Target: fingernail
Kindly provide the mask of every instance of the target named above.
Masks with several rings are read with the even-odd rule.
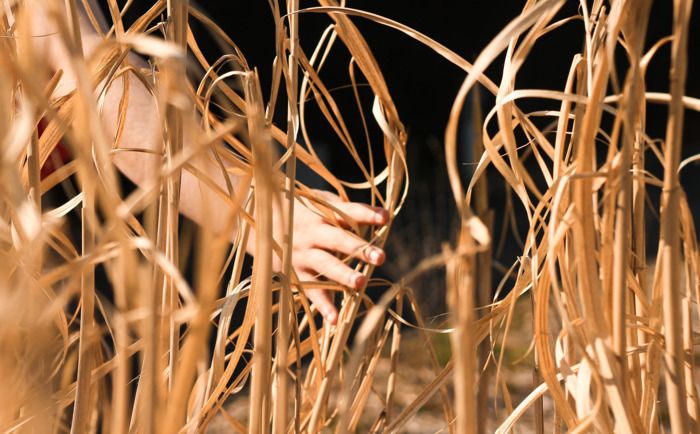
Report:
[[[351,284],[354,288],[358,289],[364,285],[365,281],[365,277],[364,275],[360,273],[355,273],[351,278]]]
[[[369,253],[369,258],[371,263],[375,265],[379,265],[383,263],[384,257],[384,253],[381,249],[377,248],[372,248]]]
[[[388,212],[384,209],[380,209],[376,212],[374,220],[376,224],[383,224],[387,222],[389,217],[389,216]]]
[[[335,312],[331,310],[328,311],[324,313],[325,320],[328,322],[332,325],[335,325],[337,320],[337,316]]]

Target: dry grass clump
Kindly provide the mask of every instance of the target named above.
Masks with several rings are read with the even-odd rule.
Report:
[[[673,433],[697,430],[697,395],[695,385],[692,300],[697,298],[697,251],[694,224],[688,203],[678,181],[684,110],[698,110],[698,100],[684,96],[690,1],[674,1],[673,34],[650,47],[644,47],[651,2],[580,2],[578,17],[558,17],[563,1],[528,2],[523,11],[479,56],[460,90],[446,134],[447,155],[454,150],[457,115],[468,91],[479,81],[496,96],[496,103],[485,118],[482,140],[486,149],[463,203],[470,203],[473,187],[487,166],[492,165],[509,185],[524,208],[530,226],[512,292],[490,310],[493,316],[525,292],[532,293],[534,314],[534,355],[541,384],[506,417],[496,431],[507,432],[529,406],[541,415],[541,396],[546,395],[554,403],[555,417],[548,426],[536,415],[537,431],[656,432],[669,421]],[[516,75],[537,40],[573,20],[584,21],[584,50],[573,58],[564,91],[515,89]],[[652,285],[648,285],[644,210],[649,188],[661,188],[661,232]],[[670,94],[646,93],[644,79],[646,68],[661,44],[671,43]],[[663,103],[669,106],[666,138],[660,147],[645,133],[645,111],[648,103]],[[506,54],[503,76],[498,86],[481,77],[484,68],[504,50]],[[560,109],[523,113],[516,103],[525,99],[560,102]],[[658,178],[646,168],[649,154],[663,163],[663,178]],[[522,161],[530,157],[541,172],[535,178]],[[625,54],[624,74],[615,65],[617,50]],[[505,348],[510,317],[507,313],[501,346]],[[463,195],[456,178],[453,186],[458,202]],[[666,395],[660,394],[661,377],[665,378]]]
[[[233,393],[239,393],[250,377],[249,432],[319,430],[343,409],[353,420],[361,413],[362,401],[330,404],[331,385],[350,381],[342,367],[351,329],[361,307],[373,304],[363,291],[346,293],[337,328],[320,327],[302,290],[310,285],[340,292],[340,286],[324,282],[302,282],[290,271],[292,208],[282,208],[284,242],[274,242],[272,208],[297,196],[334,220],[332,205],[295,180],[295,164],[307,165],[347,199],[346,188],[369,190],[371,202],[397,213],[405,194],[404,132],[374,57],[354,25],[344,15],[329,14],[329,26],[314,51],[308,53],[298,45],[298,2],[273,5],[278,49],[270,101],[263,101],[258,77],[236,45],[210,19],[184,1],[159,1],[127,29],[120,17],[129,6],[108,2],[112,28],[100,29],[100,12],[90,3],[62,2],[3,3],[2,85],[4,160],[2,325],[0,333],[3,386],[2,431],[141,432],[203,431]],[[360,109],[372,114],[376,131],[366,133],[368,148],[379,139],[389,166],[383,169],[361,160],[339,106],[318,76],[332,46],[343,44],[352,55],[349,73]],[[308,137],[304,106],[315,102],[366,179],[352,183],[335,178],[318,158]],[[163,149],[119,148],[120,138],[129,127],[130,86],[145,86],[155,100]],[[182,177],[196,177],[221,215],[204,215],[202,221],[225,221],[224,227],[203,225],[191,253],[177,226]],[[71,60],[69,72],[78,85],[63,94],[53,92],[66,70],[50,74],[39,55],[36,29],[48,25]],[[189,28],[188,20],[199,20],[231,53],[211,63],[205,58]],[[145,166],[134,192],[120,194],[115,161],[122,154],[137,155],[128,161]],[[69,147],[74,159],[42,179],[39,173],[57,146]],[[72,179],[78,190],[56,209],[43,209],[42,197],[62,187],[70,192]],[[252,226],[256,231],[252,277],[243,274],[245,247]],[[355,228],[351,229],[381,247],[389,228]],[[62,219],[76,210],[81,217],[79,240],[75,241]],[[179,259],[190,254],[195,260],[194,283],[185,281]],[[187,50],[203,74],[198,84],[186,78]],[[87,48],[80,21],[89,22],[101,37]],[[358,81],[368,81],[374,105],[367,107],[357,87]],[[286,109],[288,123],[281,128],[271,123],[272,114]],[[108,102],[111,88],[121,89],[116,111]],[[112,110],[117,124],[112,135],[103,125]],[[106,271],[112,296],[106,296],[106,283],[95,278],[100,269]],[[151,57],[150,68],[129,54],[134,52]],[[233,318],[236,306],[246,301],[244,318]],[[41,4],[46,11],[40,24],[32,8]],[[225,413],[232,427],[244,432],[243,424]],[[275,256],[281,263],[282,272],[272,275]],[[371,275],[371,266],[357,264],[362,273]],[[310,355],[311,365],[302,367],[301,359]],[[218,294],[223,281],[227,289],[225,296]]]
[[[505,405],[495,431],[510,432],[530,410],[538,432],[659,432],[668,422],[674,434],[700,428],[694,366],[693,303],[697,304],[698,254],[692,214],[678,181],[684,110],[700,110],[700,100],[684,96],[690,0],[675,0],[673,34],[649,48],[644,45],[651,1],[580,2],[578,16],[561,17],[562,0],[528,1],[523,10],[482,52],[473,65],[425,35],[389,19],[321,0],[318,7],[300,8],[297,1],[271,2],[277,51],[269,102],[263,100],[257,75],[233,41],[186,0],[158,1],[128,29],[120,19],[125,6],[108,0],[112,29],[103,31],[89,2],[66,1],[67,14],[60,13],[62,3],[46,1],[48,16],[70,57],[76,86],[58,99],[54,92],[63,72],[49,74],[36,52],[30,14],[23,1],[2,3],[0,66],[2,193],[0,308],[0,429],[4,432],[202,432],[219,413],[235,432],[397,432],[434,396],[438,396],[448,432],[486,432],[488,404],[495,390]],[[362,189],[395,217],[406,195],[405,134],[377,61],[350,17],[361,17],[406,33],[467,72],[450,117],[445,136],[445,158],[462,226],[457,243],[419,264],[398,283],[373,281],[358,293],[330,283],[299,281],[291,269],[293,207],[276,208],[297,196],[333,220],[333,207],[295,179],[296,164],[306,165],[347,199],[347,189]],[[489,210],[484,172],[492,166],[514,193],[531,225],[522,255],[503,285],[510,291],[499,300],[491,301]],[[573,57],[565,90],[515,89],[517,74],[534,45],[549,32],[582,21],[582,52]],[[532,298],[536,383],[527,399],[513,403],[501,370],[517,300]],[[445,267],[450,328],[452,359],[442,366],[410,287],[421,272]],[[477,148],[478,166],[466,189],[459,175],[456,138],[465,97],[479,82],[497,101],[485,114]],[[181,177],[195,176],[221,204],[225,231],[203,224],[191,253],[178,225]],[[394,405],[402,334],[408,325],[419,330],[434,377],[408,406]],[[315,103],[364,177],[359,183],[338,179],[320,161],[309,138],[304,106]],[[161,150],[119,148],[119,139],[128,123],[129,85],[145,86],[155,101]],[[351,53],[348,77],[357,98],[356,107],[341,107],[321,81],[320,70],[337,44]],[[648,189],[661,189],[661,234],[652,281],[648,283],[644,209]],[[646,92],[645,71],[660,45],[673,46],[670,94]],[[302,289],[324,287],[343,296],[340,318],[335,328],[319,322]],[[122,154],[136,155],[150,168],[128,196],[120,192],[115,161]],[[201,20],[231,53],[212,62],[204,57],[187,21]],[[652,102],[669,106],[667,133],[661,145],[645,133],[645,107]],[[315,48],[299,46],[299,23],[310,13],[326,15],[329,25]],[[78,23],[82,8],[100,36],[92,55],[85,60]],[[60,142],[70,149],[74,159],[43,179],[39,173]],[[122,90],[114,116],[117,126],[112,135],[104,128],[105,99],[111,86]],[[244,276],[243,260],[251,226],[256,231],[252,277]],[[42,198],[57,189],[71,190],[71,181],[78,187],[58,208],[48,208]],[[389,227],[349,228],[381,247]],[[360,108],[367,131],[349,132],[342,114]],[[248,393],[247,418],[235,418],[223,405]],[[500,84],[483,75],[490,62],[506,53]],[[365,411],[377,381],[384,381],[381,412]],[[558,103],[559,109],[524,112],[517,105],[523,100]],[[358,144],[383,151],[387,167],[379,168],[369,152],[365,162]],[[199,83],[186,80],[187,51],[202,72]],[[190,254],[196,262],[193,283],[184,279],[180,261]],[[82,217],[77,241],[64,218],[76,211]],[[275,209],[283,215],[282,243],[273,239]],[[664,167],[662,179],[646,169],[648,158],[658,158]],[[378,362],[387,356],[391,364],[386,378],[376,377]],[[554,403],[553,421],[543,418],[542,399]],[[151,57],[150,67],[132,62],[131,51]],[[615,68],[615,52],[625,53],[625,73]],[[274,113],[287,111],[286,125],[272,123]],[[95,276],[105,271],[111,297]],[[361,81],[367,81],[372,103],[360,93]],[[417,320],[411,325],[403,318],[406,305]],[[366,292],[387,289],[376,303]],[[369,277],[374,267],[358,263],[357,268]],[[240,305],[246,305],[242,318],[233,317]],[[281,273],[273,273],[273,260],[281,263]]]

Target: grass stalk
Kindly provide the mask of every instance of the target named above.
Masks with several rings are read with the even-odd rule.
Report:
[[[698,297],[699,262],[693,212],[678,177],[698,156],[681,161],[685,111],[700,111],[700,100],[685,93],[691,0],[674,0],[673,35],[648,45],[651,1],[579,2],[575,13],[563,0],[530,0],[472,63],[418,30],[386,17],[324,0],[316,8],[291,0],[270,2],[276,45],[268,100],[264,99],[257,72],[235,39],[188,0],[156,0],[131,24],[126,18],[136,4],[107,0],[106,19],[92,0],[0,2],[0,99],[1,183],[0,192],[0,432],[214,433],[220,424],[235,432],[405,432],[431,408],[449,433],[510,432],[534,422],[536,431],[678,433],[697,430],[700,413],[696,387],[693,300]],[[420,43],[467,75],[452,107],[445,134],[445,163],[461,226],[456,244],[420,261],[395,283],[374,279],[357,292],[327,280],[301,281],[294,271],[296,208],[307,205],[336,226],[382,248],[393,226],[344,227],[324,201],[297,179],[298,164],[308,167],[345,201],[358,189],[396,218],[415,178],[406,160],[406,133],[381,68],[389,59],[376,59],[358,22],[395,31]],[[524,89],[522,75],[542,41],[559,37],[560,28],[575,29],[573,57],[550,56],[569,70],[562,88]],[[449,318],[424,319],[417,295],[425,272],[445,269]],[[341,180],[324,164],[314,138],[318,127],[334,132],[338,146],[361,179]],[[331,290],[340,308],[339,325],[319,324],[319,314],[303,293],[307,287]],[[473,177],[465,181],[459,140],[468,93],[473,94]],[[646,80],[665,44],[671,44],[670,93],[651,92]],[[655,190],[661,190],[659,255],[647,255],[648,206],[656,208]],[[669,106],[664,144],[660,147],[645,119],[650,103]],[[329,63],[346,60],[347,79],[352,105],[328,84]],[[119,188],[118,170],[128,177],[137,164],[145,174],[129,194]],[[35,36],[44,27],[51,55],[65,50],[68,60],[56,69]],[[512,238],[521,250],[512,266],[492,258]],[[443,366],[433,333],[449,333],[452,359]],[[215,60],[196,31],[205,27],[226,54]],[[501,185],[507,196],[503,229],[494,218],[494,198]],[[314,45],[298,36],[315,19],[327,26]],[[182,211],[200,224],[194,243],[178,223]],[[512,374],[535,371],[531,387],[523,391],[508,382]],[[47,176],[42,174],[58,150],[70,150],[70,159]],[[371,278],[375,268],[340,254],[351,267]],[[187,209],[188,192],[202,193],[202,209]],[[245,276],[246,247],[254,245],[253,275]],[[479,90],[495,96],[495,104],[481,111]],[[517,363],[510,363],[519,341],[531,344]],[[418,339],[426,357],[405,357]],[[192,284],[184,276],[188,256],[194,261]],[[154,113],[132,112],[140,97]],[[493,296],[493,269],[505,274]],[[494,391],[504,404],[498,411],[491,408]],[[135,144],[128,141],[135,128],[144,130]],[[492,63],[504,61],[494,81]],[[60,193],[58,207],[45,199]],[[647,267],[655,266],[651,285]],[[526,310],[532,321],[516,316]],[[68,223],[77,212],[81,222]]]
[[[676,0],[674,4],[673,35],[671,61],[671,68],[669,74],[671,98],[666,133],[664,160],[664,175],[661,205],[660,240],[659,250],[661,264],[665,337],[665,373],[667,397],[671,423],[671,429],[674,434],[687,432],[688,420],[685,403],[685,388],[681,323],[677,320],[682,317],[682,302],[680,282],[680,233],[678,224],[681,194],[678,178],[678,167],[680,160],[684,112],[682,98],[684,93],[687,70],[687,46],[689,19],[692,1]]]
[[[273,228],[272,213],[273,190],[272,185],[272,156],[269,142],[262,127],[263,112],[260,88],[256,75],[248,77],[246,85],[246,97],[251,111],[249,124],[253,141],[253,152],[256,226],[255,231],[255,258],[253,274],[252,290],[255,294],[254,298],[255,316],[253,367],[251,389],[250,420],[249,432],[256,434],[264,434],[269,432],[271,397],[271,380],[270,376],[272,348],[271,344],[272,334],[272,293],[271,289],[272,273],[272,232]]]

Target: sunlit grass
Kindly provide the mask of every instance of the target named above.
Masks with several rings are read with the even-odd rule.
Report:
[[[236,432],[397,432],[425,408],[437,409],[449,433],[506,432],[528,420],[536,432],[658,432],[667,425],[675,434],[697,429],[699,409],[695,381],[694,311],[697,307],[698,250],[691,207],[678,181],[684,110],[700,110],[700,100],[685,95],[689,0],[676,0],[672,38],[645,46],[650,1],[582,2],[575,17],[562,16],[563,0],[528,1],[519,15],[471,63],[429,37],[389,19],[321,0],[318,7],[272,1],[277,49],[270,100],[264,100],[255,67],[217,25],[185,0],[158,1],[129,28],[121,22],[117,0],[108,1],[111,30],[101,35],[87,60],[77,34],[78,2],[68,0],[68,15],[60,13],[64,2],[47,2],[48,21],[70,54],[74,83],[61,89],[61,72],[50,71],[37,51],[29,13],[20,4],[2,3],[0,66],[2,197],[0,232],[0,428],[4,432],[204,432],[215,417]],[[273,240],[273,213],[290,216],[281,197],[307,197],[315,200],[313,207],[333,220],[331,206],[295,179],[296,165],[306,165],[346,200],[350,189],[361,189],[394,217],[400,212],[411,177],[405,161],[406,133],[381,72],[381,64],[352,21],[363,19],[403,32],[466,72],[447,123],[444,146],[447,173],[461,224],[457,241],[415,264],[411,272],[396,282],[370,281],[372,296],[327,282],[301,282],[290,269],[292,219],[284,219],[284,240]],[[501,284],[491,275],[492,215],[486,179],[487,169],[509,188],[529,227],[521,255]],[[565,89],[518,89],[516,79],[533,46],[563,26],[577,25],[582,37],[570,43],[582,51],[572,58]],[[163,150],[119,149],[120,128],[128,128],[129,91],[138,85],[146,89],[157,107],[156,128]],[[223,206],[204,217],[191,247],[178,224],[180,178],[191,175]],[[323,121],[338,135],[338,146],[365,179],[352,184],[338,178],[318,159],[308,132]],[[496,95],[494,107],[472,106],[475,128],[475,177],[461,180],[457,144],[466,95],[476,89]],[[446,271],[447,322],[425,322],[412,288],[423,272],[436,269]],[[347,80],[354,91],[372,94],[349,107],[338,104],[318,73],[340,44],[352,54]],[[649,93],[642,79],[660,44],[672,45],[671,93]],[[322,287],[334,291],[341,310],[337,327],[322,323],[302,290]],[[187,22],[196,19],[213,32],[229,53],[219,60],[205,58]],[[651,188],[661,191],[661,241],[652,247],[646,237],[645,205]],[[148,167],[132,193],[120,193],[118,159],[127,153]],[[329,26],[316,46],[300,46],[297,31],[309,14],[325,17]],[[648,137],[644,123],[647,104],[669,105],[666,137]],[[396,397],[405,373],[419,362],[431,376],[408,401]],[[42,180],[41,170],[58,145],[70,149],[72,160]],[[534,372],[530,394],[509,392],[508,371]],[[382,247],[390,226],[347,229]],[[343,117],[360,106],[368,131],[347,131]],[[252,227],[256,234],[252,277],[245,276],[243,258]],[[359,158],[361,145],[384,154],[385,168]],[[41,199],[63,188],[69,193],[61,206],[49,209]],[[483,75],[488,66],[497,59],[506,59],[498,81]],[[187,282],[180,264],[184,256],[194,258],[194,278]],[[612,68],[615,50],[626,54],[625,71]],[[226,410],[239,399],[247,405],[245,418]],[[304,106],[317,105],[322,117],[307,120]],[[518,104],[526,98],[530,109],[539,102],[548,110],[523,112]],[[274,124],[270,113],[286,112],[288,123]],[[371,277],[373,266],[352,261],[357,270]],[[647,160],[660,160],[664,172],[651,173]],[[200,82],[187,80],[186,68],[200,71]],[[67,215],[80,215],[81,223],[65,224]],[[214,230],[214,220],[224,217],[225,230]],[[280,273],[272,272],[275,258],[282,264]],[[117,103],[108,108],[110,86]],[[411,328],[412,345],[401,345]],[[220,182],[235,174],[237,185]],[[109,284],[95,279],[104,270]],[[108,119],[118,126],[109,135]]]

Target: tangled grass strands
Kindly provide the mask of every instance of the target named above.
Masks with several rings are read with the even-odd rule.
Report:
[[[207,432],[220,423],[237,432],[404,432],[433,401],[447,433],[508,432],[531,425],[534,432],[689,432],[698,428],[694,332],[700,267],[692,203],[679,178],[700,157],[683,153],[684,114],[700,110],[698,95],[685,95],[692,1],[674,0],[671,35],[648,42],[652,0],[580,1],[575,14],[562,0],[530,0],[472,63],[425,34],[386,17],[323,0],[309,8],[295,0],[270,3],[276,49],[269,98],[265,101],[256,70],[270,65],[250,65],[236,41],[187,0],[157,0],[131,24],[124,17],[133,4],[107,0],[104,12],[93,1],[25,0],[0,4],[0,103],[7,109],[0,111],[0,216],[0,432],[144,433]],[[358,226],[335,202],[296,179],[298,165],[306,166],[346,200],[359,189],[394,218],[401,211],[414,175],[408,171],[405,130],[381,68],[392,59],[377,59],[355,22],[359,19],[394,30],[423,45],[466,74],[447,121],[444,142],[446,169],[460,224],[457,240],[436,255],[422,260],[398,283],[371,279],[359,291],[294,272],[295,201],[341,229],[381,248],[394,226]],[[561,89],[521,89],[519,79],[538,44],[570,25],[579,29],[576,55],[562,61],[568,70]],[[492,296],[497,254],[509,235],[497,236],[500,226],[487,190],[501,184],[508,193],[503,227],[527,220],[527,231],[514,236],[522,251]],[[444,267],[449,315],[437,325],[424,318],[415,289],[426,272]],[[458,144],[467,98],[480,87],[496,99],[482,111],[474,94],[472,179],[464,179]],[[321,159],[313,132],[320,122],[337,136],[338,149],[356,169],[357,179],[341,179]],[[347,82],[354,98],[348,107],[325,82],[328,66],[340,48],[348,51]],[[428,378],[409,396],[403,397],[406,365],[414,334],[421,343]],[[306,295],[308,289],[332,291],[340,306],[338,325],[325,323]],[[645,80],[666,45],[672,50],[668,92],[654,92]],[[221,58],[209,59],[190,23],[195,19],[227,50]],[[663,140],[646,124],[650,104],[669,107]],[[328,22],[314,46],[298,38],[307,18]],[[509,371],[535,372],[531,390],[515,390],[507,379]],[[346,254],[338,258],[369,279],[375,268]],[[649,234],[648,207],[661,217],[659,248]],[[73,160],[42,176],[61,149],[70,151]],[[508,353],[522,334],[528,342],[514,368]],[[194,239],[178,221],[180,212],[199,223]],[[449,357],[443,357],[433,336],[449,334]],[[120,190],[119,172],[137,184],[129,194]],[[498,79],[485,75],[496,60],[504,60]],[[245,252],[254,253],[253,274],[246,275]],[[184,259],[193,258],[193,279],[185,279]],[[187,207],[193,190],[203,199],[199,207]],[[59,67],[48,65],[59,52],[68,60]],[[349,119],[359,112],[362,128],[355,132]],[[47,200],[65,190],[56,206]]]

